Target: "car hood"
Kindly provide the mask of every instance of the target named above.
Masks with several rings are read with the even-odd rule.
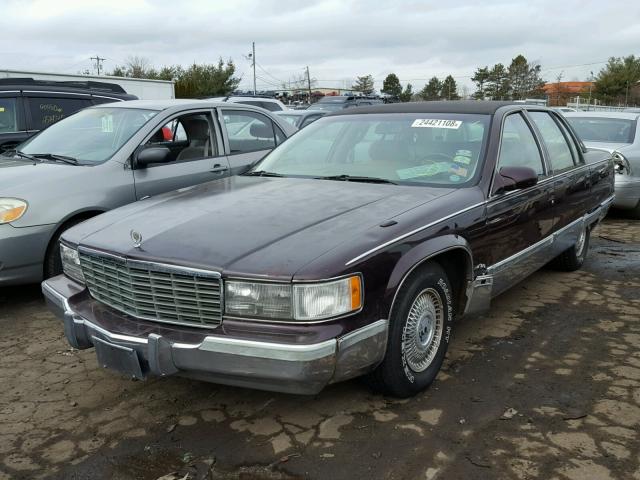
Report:
[[[452,189],[401,186],[292,178],[244,177],[240,175],[167,194],[114,210],[82,224],[67,232],[63,238],[68,242],[132,258],[221,271],[228,275],[242,274],[289,279],[304,265],[343,242],[354,241],[367,230],[396,215],[451,193]],[[131,238],[132,230],[142,235],[142,245],[136,249]]]
[[[69,180],[69,175],[86,171],[86,167],[82,167],[63,163],[45,162],[33,162],[26,159],[7,157],[0,157],[0,195],[5,196],[14,196],[22,198],[28,195],[33,188],[40,188],[44,185],[47,185],[62,179]]]

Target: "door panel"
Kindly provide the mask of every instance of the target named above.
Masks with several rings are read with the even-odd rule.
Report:
[[[575,144],[569,143],[574,141],[561,119],[552,113],[544,111],[533,111],[529,114],[540,135],[547,152],[548,157],[554,176],[554,187],[556,220],[554,230],[558,231],[564,229],[581,217],[585,211],[585,203],[589,202],[591,181],[589,171],[579,154]],[[573,245],[581,229],[581,225],[575,225],[575,234],[564,236],[569,244],[557,244],[554,249],[560,253]]]
[[[226,156],[219,154],[217,135],[210,111],[201,111],[177,116],[159,125],[157,129],[136,151],[151,147],[161,147],[168,148],[170,152],[168,163],[151,164],[145,168],[135,168],[134,175],[136,190],[136,195],[138,199],[226,177],[230,170]]]
[[[486,263],[487,273],[493,276],[492,296],[497,295],[542,266],[547,260],[554,223],[553,184],[548,178],[548,172],[543,160],[542,151],[529,125],[520,113],[510,115],[505,119],[496,176],[502,166],[524,166],[534,169],[539,175],[539,184],[529,188],[505,193],[500,192],[497,186],[500,182],[494,182],[495,188],[487,205],[486,222],[481,240],[477,245]]]
[[[231,175],[243,173],[254,163],[266,156],[276,145],[281,134],[278,127],[267,116],[260,113],[247,110],[236,110],[224,108],[220,113],[220,119],[226,135],[229,152],[228,160],[231,168]]]

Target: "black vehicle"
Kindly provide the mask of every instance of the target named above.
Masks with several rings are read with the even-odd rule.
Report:
[[[338,111],[347,108],[362,106],[378,105],[384,103],[382,100],[376,97],[356,96],[325,96],[316,103],[309,106],[307,110],[319,110],[329,112]]]
[[[86,81],[53,81],[35,80],[31,78],[6,78],[0,80],[0,152],[13,148],[36,133],[61,119],[86,107],[104,103],[136,99],[136,96],[127,94],[121,86],[113,83]]]
[[[285,111],[274,112],[279,116],[298,129],[301,129],[317,120],[328,113],[330,112],[319,110],[283,110]]]

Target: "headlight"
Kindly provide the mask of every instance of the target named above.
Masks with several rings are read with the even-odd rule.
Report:
[[[230,281],[225,284],[225,310],[227,314],[233,315],[274,319],[291,319],[291,284],[273,284],[252,282]]]
[[[293,288],[294,294],[294,319],[308,321],[319,320],[342,315],[360,309],[362,305],[362,284],[360,275],[345,278],[328,282],[307,284],[295,284]]]
[[[85,282],[80,263],[78,251],[61,243],[60,245],[60,249],[63,271],[68,277],[81,283]]]
[[[19,219],[23,216],[27,209],[27,204],[25,201],[13,198],[0,198],[0,224],[9,223]]]
[[[239,281],[226,281],[225,286],[225,312],[230,315],[252,318],[259,318],[281,320],[317,321],[345,314],[358,310],[362,307],[362,278],[358,275],[336,280],[315,283],[279,284]]]

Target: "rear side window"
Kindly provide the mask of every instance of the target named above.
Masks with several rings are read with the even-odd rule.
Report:
[[[31,130],[42,130],[62,119],[82,109],[91,105],[91,101],[88,99],[62,98],[30,97],[27,100],[29,110],[31,117]]]
[[[569,169],[575,165],[573,155],[565,137],[554,119],[546,112],[534,111],[528,113],[540,132],[544,143],[548,151],[552,168],[554,172],[560,172]]]
[[[522,114],[511,114],[505,120],[498,164],[500,167],[511,166],[530,167],[540,176],[544,176],[544,171],[542,159],[538,145],[531,130],[521,115]]]
[[[16,98],[0,98],[0,133],[10,133],[18,131],[17,124]]]
[[[227,132],[231,154],[236,154],[271,149],[276,146],[276,139],[273,122],[266,116],[256,112],[226,110],[222,112]]]

